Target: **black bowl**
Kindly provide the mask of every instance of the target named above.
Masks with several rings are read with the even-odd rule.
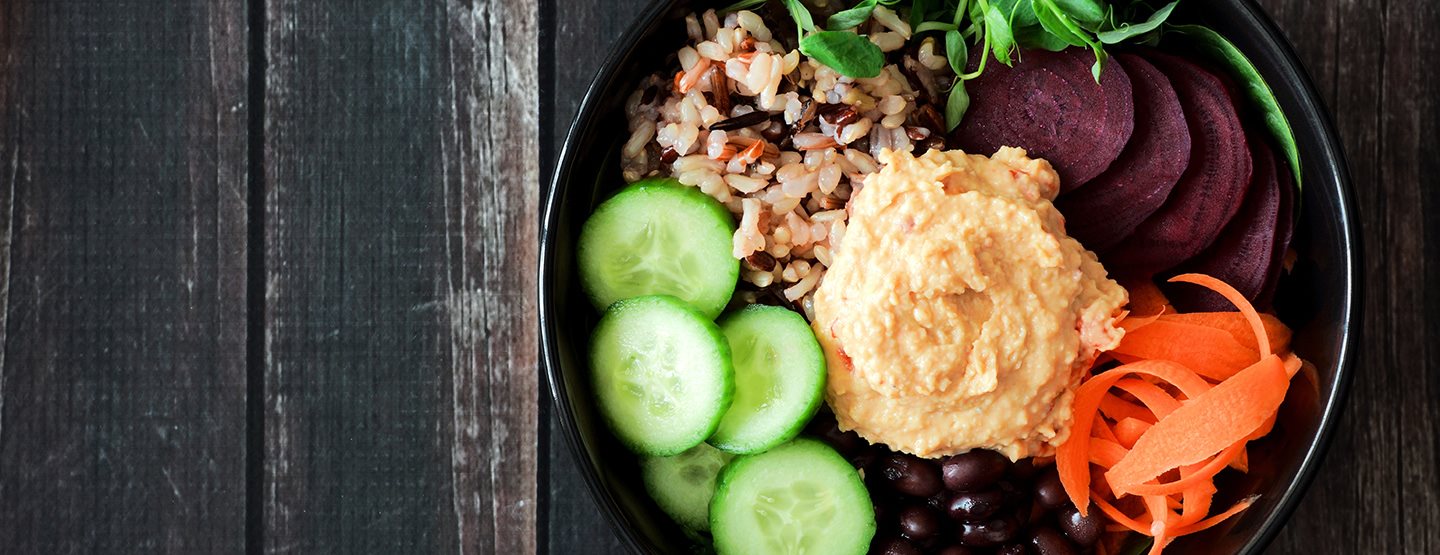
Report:
[[[1208,24],[1235,42],[1247,54],[1270,83],[1295,130],[1303,165],[1302,212],[1294,246],[1299,256],[1292,273],[1282,282],[1277,312],[1295,331],[1294,349],[1318,368],[1318,383],[1311,387],[1298,377],[1273,433],[1252,448],[1250,472],[1221,484],[1223,502],[1259,493],[1259,500],[1252,508],[1211,531],[1177,541],[1169,553],[1258,553],[1277,534],[1302,497],[1319,464],[1345,398],[1358,330],[1351,327],[1360,309],[1359,256],[1351,186],[1339,140],[1317,92],[1285,39],[1260,9],[1248,0],[1214,0],[1204,3],[1188,2],[1191,11],[1176,13],[1174,20]],[[640,481],[634,456],[615,440],[596,413],[586,376],[585,344],[597,316],[579,287],[573,251],[580,226],[600,200],[621,186],[617,147],[626,139],[623,102],[644,76],[660,69],[666,55],[684,43],[682,16],[694,10],[723,3],[685,0],[659,1],[650,6],[619,42],[590,87],[564,145],[544,213],[539,274],[539,308],[542,357],[553,405],[565,436],[599,505],[632,549],[645,553],[691,552],[691,543],[648,497]]]

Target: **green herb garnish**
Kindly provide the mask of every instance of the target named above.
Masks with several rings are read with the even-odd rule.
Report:
[[[884,65],[884,55],[881,49],[864,36],[847,31],[820,31],[804,36],[800,42],[800,52],[830,67],[841,74],[855,78],[872,78],[879,75]]]

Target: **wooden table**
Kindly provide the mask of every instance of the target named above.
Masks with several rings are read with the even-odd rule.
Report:
[[[616,552],[621,548],[588,497],[539,392],[535,319],[537,207],[555,150],[599,59],[645,3],[640,0],[204,0],[2,0],[0,6],[0,547],[5,553],[229,553]],[[1440,318],[1440,252],[1440,187],[1440,70],[1440,5],[1430,1],[1263,0],[1300,52],[1338,119],[1356,180],[1367,248],[1367,338],[1343,427],[1309,496],[1273,549],[1277,553],[1440,553]]]

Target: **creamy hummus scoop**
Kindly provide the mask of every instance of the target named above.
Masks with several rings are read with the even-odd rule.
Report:
[[[917,158],[902,152],[882,152],[883,169],[869,177],[850,202],[849,227],[814,298],[814,327],[829,362],[826,397],[842,429],[852,429],[867,440],[924,457],[944,456],[982,447],[1015,458],[1050,454],[1068,435],[1074,389],[1099,352],[1114,348],[1123,334],[1114,323],[1127,299],[1125,290],[1107,276],[1097,257],[1065,234],[1063,218],[1050,202],[1058,192],[1059,178],[1048,162],[1027,157],[1024,150],[1006,147],[991,157],[933,150]]]

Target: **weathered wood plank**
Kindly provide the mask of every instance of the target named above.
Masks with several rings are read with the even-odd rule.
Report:
[[[245,316],[247,144],[245,1],[235,0],[183,3],[130,0],[71,2],[21,1],[0,3],[0,235],[0,512],[0,545],[12,553],[124,552],[241,552],[245,544]]]
[[[538,173],[536,56],[538,35],[535,1],[313,2],[270,0],[266,3],[266,273],[264,543],[267,552],[534,552],[538,377],[534,314]]]

